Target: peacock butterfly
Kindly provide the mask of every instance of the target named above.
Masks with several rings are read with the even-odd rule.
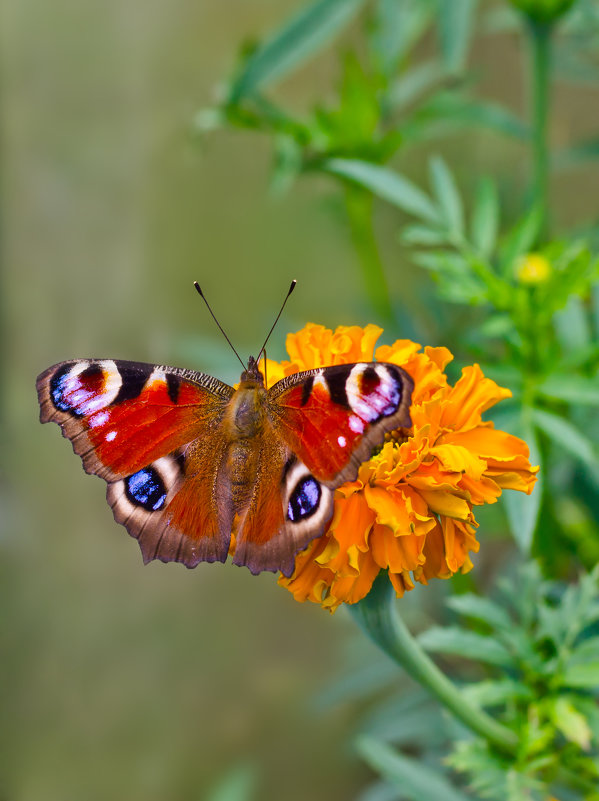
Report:
[[[234,564],[247,566],[253,574],[266,570],[292,575],[296,554],[323,533],[332,516],[334,489],[357,477],[359,465],[381,444],[387,431],[411,425],[409,411],[413,382],[407,373],[395,364],[376,362],[335,365],[289,375],[267,389],[256,358],[250,357],[236,389],[209,375],[185,369],[119,360],[81,359],[59,363],[42,372],[36,381],[42,422],[56,422],[82,459],[85,471],[107,481],[107,498],[115,517],[139,543],[144,560],[178,561],[193,569],[199,562],[225,561],[235,532]]]

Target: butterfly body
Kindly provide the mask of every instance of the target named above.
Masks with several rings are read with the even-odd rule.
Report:
[[[225,561],[234,536],[234,563],[247,566],[253,573],[281,570],[287,577],[292,573],[296,554],[324,531],[332,516],[334,488],[356,478],[358,467],[384,439],[385,432],[410,425],[409,408],[413,382],[401,368],[387,363],[363,363],[326,367],[290,375],[267,389],[256,361],[251,357],[236,389],[206,374],[171,367],[121,361],[90,359],[59,363],[40,375],[37,383],[42,422],[56,421],[83,461],[84,469],[107,480],[107,498],[116,519],[138,540],[144,560],[179,561],[193,568],[201,561]]]

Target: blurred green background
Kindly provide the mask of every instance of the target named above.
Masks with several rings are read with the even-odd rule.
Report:
[[[284,198],[269,195],[270,144],[259,136],[225,131],[200,143],[191,133],[195,112],[214,101],[219,81],[230,72],[240,40],[268,32],[299,4],[290,0],[160,1],[7,0],[2,10],[2,436],[1,607],[3,611],[0,756],[0,799],[27,801],[118,799],[203,799],[232,767],[255,772],[259,799],[338,801],[352,797],[369,774],[347,749],[353,711],[334,706],[316,714],[310,702],[343,664],[355,630],[342,611],[332,618],[313,605],[298,605],[270,574],[255,577],[231,566],[204,565],[191,572],[175,564],[143,567],[137,546],[113,520],[104,498],[104,483],[86,476],[55,426],[39,427],[34,377],[51,363],[74,357],[111,357],[172,364],[207,371],[233,383],[239,368],[191,286],[198,279],[237,349],[245,356],[259,348],[292,277],[300,282],[270,344],[269,356],[283,357],[285,334],[309,320],[329,325],[376,322],[366,300],[334,186],[323,178],[305,178]],[[480,170],[511,174],[502,194],[509,215],[510,181],[524,180],[525,148],[491,133],[461,133],[413,150],[401,170],[417,178],[431,150],[442,150],[462,184],[471,187]],[[406,312],[402,335],[455,349],[451,341],[442,340],[428,276],[405,259],[393,236],[398,213],[380,205],[375,223],[384,236],[391,294]],[[523,106],[519,38],[506,33],[476,43],[471,61],[484,92],[516,110]],[[557,85],[552,138],[557,145],[595,134],[599,121],[596,86]],[[551,186],[557,223],[597,219],[597,165],[558,173]],[[355,34],[353,30],[276,90],[294,108],[305,108],[339,80],[338,52]],[[483,550],[478,563],[483,572],[493,561]]]

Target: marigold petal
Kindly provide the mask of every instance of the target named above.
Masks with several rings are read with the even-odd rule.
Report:
[[[375,524],[371,533],[369,543],[373,560],[382,568],[388,568],[394,573],[400,573],[417,569],[425,560],[423,552],[426,537],[412,535],[395,537],[392,532],[386,525]]]
[[[474,505],[481,505],[485,503],[494,503],[501,494],[502,490],[496,482],[487,476],[483,476],[476,481],[466,474],[460,478],[459,487],[466,492],[469,500]]]
[[[413,573],[415,580],[427,585],[429,579],[434,577],[441,578],[447,578],[453,575],[447,564],[445,546],[442,527],[438,520],[435,519],[435,525],[427,535],[423,551],[425,558],[424,564]]]
[[[359,549],[365,552],[368,548],[368,535],[376,517],[375,511],[371,508],[365,495],[356,493],[342,500],[336,500],[334,517],[329,529],[330,533],[338,542],[342,542],[346,545],[354,545]]]
[[[516,489],[530,494],[536,481],[536,474],[540,468],[531,466],[529,462],[529,449],[525,442],[519,438],[489,426],[489,427],[454,433],[443,439],[460,445],[477,454],[487,462],[486,475],[493,479],[501,489]]]
[[[333,355],[342,358],[332,363],[347,363],[355,361],[372,361],[376,342],[384,330],[378,326],[370,324],[363,329],[357,326],[346,327],[342,326],[338,327],[333,336],[331,351]]]
[[[486,462],[465,447],[453,444],[444,444],[430,448],[430,452],[440,463],[444,470],[459,473],[466,473],[471,477],[478,480],[484,473],[486,466]]]
[[[421,495],[427,503],[431,510],[437,514],[452,518],[464,520],[468,519],[471,515],[471,511],[469,503],[464,499],[452,493],[448,486],[448,490],[428,491],[430,490],[420,490]]]
[[[445,547],[445,555],[447,564],[451,572],[454,573],[461,569],[463,573],[471,569],[473,565],[469,557],[469,551],[479,551],[479,544],[475,537],[475,531],[474,527],[463,522],[445,518],[441,518]]]
[[[401,574],[389,573],[389,578],[398,598],[403,597],[404,593],[414,588],[415,585],[408,571],[403,571]]]
[[[463,368],[462,375],[446,398],[443,409],[442,424],[455,429],[468,429],[480,424],[482,413],[500,400],[511,396],[511,391],[501,387],[490,379],[485,377],[479,366],[475,365]]]
[[[334,580],[330,587],[329,594],[323,602],[323,607],[327,608],[333,611],[343,602],[352,604],[357,602],[366,596],[372,587],[373,582],[379,572],[379,567],[371,558],[365,558],[360,566],[360,573],[356,576],[342,577]]]
[[[395,492],[392,488],[385,489],[378,487],[364,486],[364,497],[368,505],[376,514],[376,523],[385,526],[397,536],[410,534],[413,530],[413,524],[407,509],[404,496],[399,492]]]

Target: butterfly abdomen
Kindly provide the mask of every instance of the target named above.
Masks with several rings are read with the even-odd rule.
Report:
[[[243,380],[228,404],[223,427],[225,436],[228,443],[226,461],[226,473],[231,489],[234,512],[239,512],[246,508],[250,502],[258,473],[261,454],[255,443],[260,440],[264,429],[266,419],[265,406],[266,392],[260,383],[252,379]]]

